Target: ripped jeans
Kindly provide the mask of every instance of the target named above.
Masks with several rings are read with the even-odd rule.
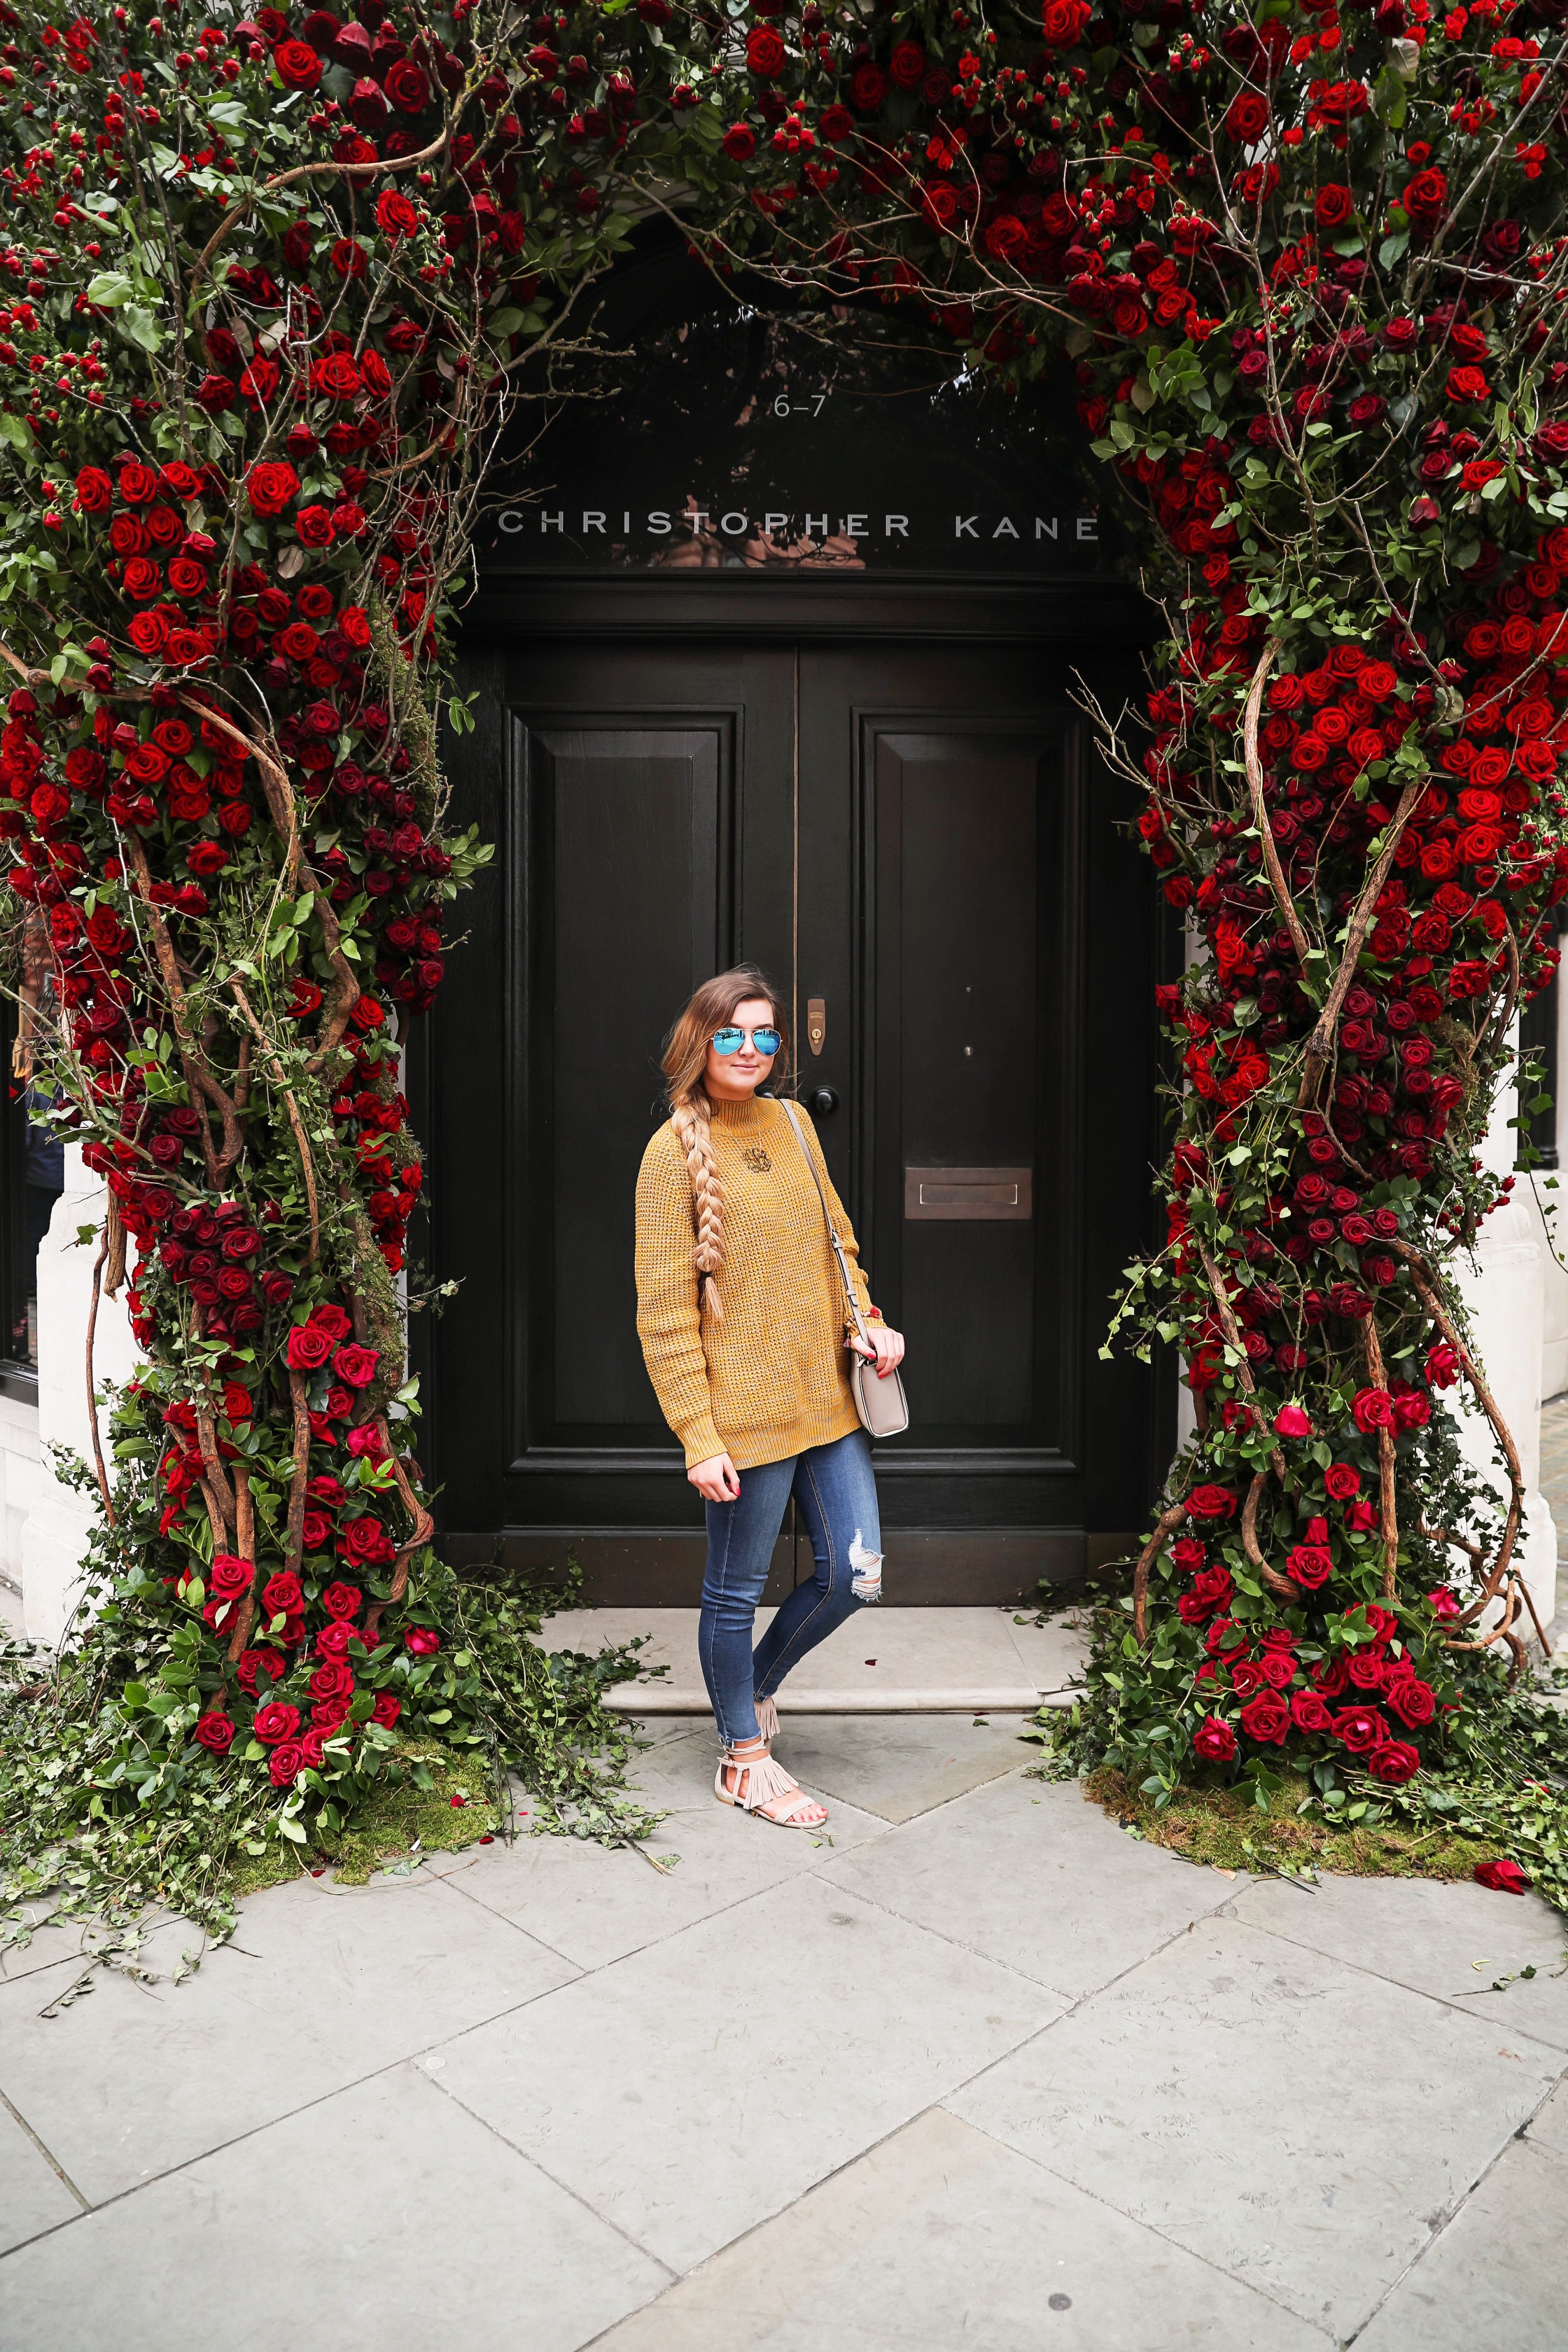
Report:
[[[795,1664],[859,1607],[880,1597],[880,1524],[868,1441],[858,1428],[837,1442],[778,1462],[742,1470],[740,1496],[731,1503],[705,1505],[709,1541],[699,1633],[700,1664],[721,1740],[727,1745],[757,1737],[754,1700],[773,1695]],[[795,1587],[783,1603],[752,1655],[752,1639],[755,1609],[764,1589],[775,1541],[792,1492],[812,1541],[816,1568],[813,1579]]]

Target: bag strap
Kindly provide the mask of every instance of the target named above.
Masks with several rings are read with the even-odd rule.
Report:
[[[845,1253],[832,1219],[822,1181],[805,1140],[794,1104],[786,1098],[781,1099],[819,1197],[830,1244],[837,1264],[849,1309],[859,1339],[868,1347],[872,1344],[847,1266]]]

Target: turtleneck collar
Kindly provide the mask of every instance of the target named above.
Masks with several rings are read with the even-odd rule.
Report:
[[[761,1123],[764,1115],[764,1105],[754,1096],[742,1101],[717,1101],[712,1106],[713,1121],[726,1128],[738,1129],[755,1126]]]

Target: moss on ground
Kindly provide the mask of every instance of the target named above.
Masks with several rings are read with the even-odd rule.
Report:
[[[1424,1828],[1388,1820],[1371,1826],[1337,1824],[1314,1803],[1305,1811],[1296,1811],[1312,1793],[1305,1778],[1289,1775],[1268,1812],[1259,1811],[1247,1791],[1236,1789],[1203,1790],[1182,1785],[1173,1801],[1161,1811],[1118,1770],[1101,1768],[1082,1782],[1085,1800],[1099,1804],[1128,1830],[1190,1861],[1230,1871],[1468,1879],[1479,1864],[1494,1859],[1506,1849],[1435,1824]]]
[[[264,1855],[237,1854],[229,1876],[233,1894],[240,1898],[331,1864],[337,1885],[363,1885],[377,1869],[412,1861],[430,1853],[456,1851],[504,1830],[494,1790],[485,1782],[478,1757],[465,1759],[434,1742],[412,1742],[402,1748],[353,1832],[328,1851],[269,1846]],[[423,1767],[430,1785],[420,1787],[414,1777],[415,1767]]]

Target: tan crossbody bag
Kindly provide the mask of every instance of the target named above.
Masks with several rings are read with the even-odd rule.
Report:
[[[873,1362],[851,1351],[849,1379],[852,1394],[860,1423],[873,1438],[887,1438],[901,1433],[909,1426],[910,1412],[900,1372],[896,1370],[879,1378]],[[783,1103],[819,1196],[830,1241],[855,1328],[861,1340],[870,1345],[868,1333],[820,1179],[803,1134],[794,1104],[785,1099]]]

